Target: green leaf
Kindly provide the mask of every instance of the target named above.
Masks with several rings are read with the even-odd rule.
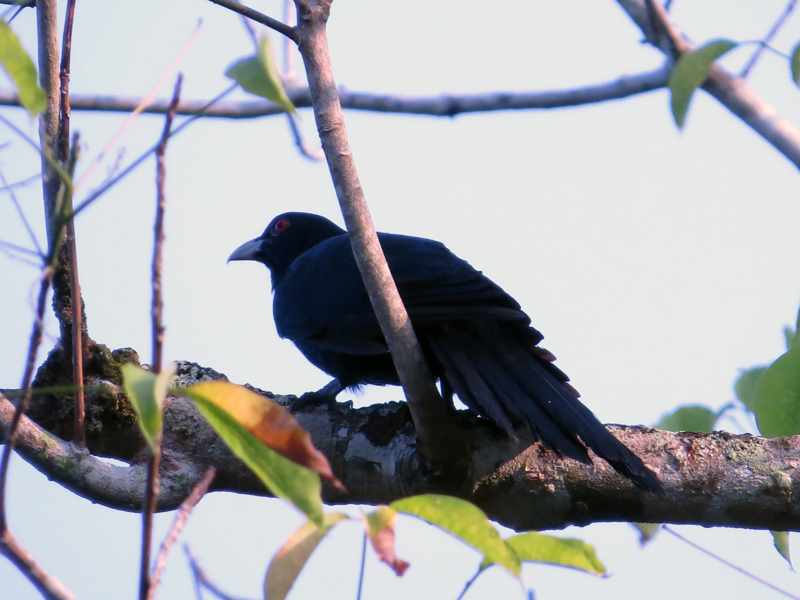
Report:
[[[792,79],[796,85],[800,86],[800,42],[798,42],[793,48],[791,52],[790,67]]]
[[[773,538],[774,547],[789,564],[790,568],[793,568],[790,551],[789,533],[787,532],[770,531]]]
[[[433,525],[440,527],[482,553],[487,561],[501,565],[516,577],[520,578],[520,558],[507,546],[497,531],[489,522],[485,514],[476,506],[466,501],[448,496],[429,494],[410,497],[393,502],[390,507],[400,512],[416,516]]]
[[[643,546],[652,541],[661,529],[661,524],[655,523],[631,523],[640,533],[639,543]]]
[[[763,373],[767,370],[767,366],[759,366],[742,371],[735,383],[734,389],[736,397],[741,401],[750,412],[754,411],[756,400],[756,387],[759,379]]]
[[[679,431],[702,432],[707,433],[713,431],[713,427],[719,415],[706,406],[698,405],[686,405],[678,408],[671,413],[664,415],[655,428],[669,431]]]
[[[161,431],[162,425],[163,402],[167,394],[169,383],[175,372],[177,366],[173,363],[157,375],[132,364],[122,365],[123,387],[137,415],[138,424],[150,448],[154,448]]]
[[[335,525],[349,518],[345,513],[325,513],[321,527],[309,521],[293,532],[283,546],[279,549],[269,566],[264,585],[265,600],[284,600],[310,557],[319,544]]]
[[[754,411],[759,430],[764,435],[770,437],[782,437],[800,433],[800,344],[789,350],[768,367],[758,380],[756,387],[756,400]]]
[[[516,553],[522,562],[532,562],[549,564],[581,570],[591,574],[606,576],[606,570],[603,564],[598,558],[593,547],[578,539],[553,537],[536,532],[528,532],[505,539],[506,545]],[[485,569],[493,564],[485,558],[480,568]]]
[[[680,57],[671,74],[668,83],[671,93],[671,105],[673,116],[678,128],[683,128],[692,97],[696,89],[702,85],[715,61],[738,45],[735,41],[724,39],[717,39],[709,42],[691,52],[687,53]]]
[[[246,91],[280,104],[290,113],[295,113],[296,109],[288,97],[283,86],[268,36],[264,34],[259,42],[257,55],[238,60],[226,70],[225,75],[240,84]]]
[[[6,21],[0,19],[0,64],[6,72],[17,90],[20,102],[32,118],[46,108],[46,96],[39,84],[35,65],[20,43],[19,39]]]
[[[323,527],[323,519],[320,476],[317,472],[302,466],[282,456],[262,443],[227,411],[219,405],[216,393],[225,391],[223,387],[214,387],[207,384],[199,384],[180,391],[195,402],[198,408],[233,453],[251,469],[275,496],[286,499],[293,504],[318,526]]]

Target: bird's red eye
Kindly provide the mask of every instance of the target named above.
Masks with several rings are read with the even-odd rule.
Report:
[[[276,220],[273,226],[273,230],[277,233],[281,233],[289,227],[289,221],[284,218]]]

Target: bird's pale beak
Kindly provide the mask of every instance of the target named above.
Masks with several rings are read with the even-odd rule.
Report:
[[[232,261],[253,260],[259,260],[255,257],[260,251],[263,240],[261,238],[257,238],[244,243],[238,247],[229,257],[227,261],[228,263]]]

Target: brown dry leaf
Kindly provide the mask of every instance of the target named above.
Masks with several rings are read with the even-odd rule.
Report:
[[[309,433],[300,426],[290,412],[275,402],[241,386],[225,381],[213,381],[195,385],[192,389],[210,400],[226,412],[260,441],[276,452],[294,462],[317,472],[340,490],[345,491],[343,484],[335,477],[327,459],[313,444]]]
[[[387,506],[379,506],[373,512],[368,514],[362,513],[368,536],[373,548],[381,561],[387,564],[398,576],[402,576],[410,565],[405,561],[397,557],[395,553],[395,524],[397,511]]]

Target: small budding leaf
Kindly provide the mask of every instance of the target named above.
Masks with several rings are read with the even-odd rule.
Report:
[[[695,90],[703,84],[714,62],[728,52],[738,46],[736,42],[724,39],[717,39],[709,42],[691,52],[687,53],[680,57],[671,74],[668,83],[671,94],[671,105],[673,116],[678,128],[683,128],[690,104]]]
[[[682,431],[708,433],[712,431],[719,414],[705,406],[699,405],[686,405],[678,408],[672,412],[664,415],[655,428],[669,431]]]
[[[773,437],[779,437],[788,436],[800,433],[800,346],[794,346],[765,370],[758,380],[756,387],[756,402],[754,408],[755,417],[760,431],[764,436]]]
[[[393,502],[390,507],[400,512],[416,516],[429,523],[445,530],[482,553],[485,560],[503,567],[519,579],[521,569],[519,557],[507,546],[496,529],[490,524],[485,514],[476,506],[466,501],[448,496],[429,494],[410,497]]]
[[[395,553],[395,526],[397,511],[389,507],[379,506],[372,512],[368,514],[362,514],[368,538],[379,559],[393,569],[397,576],[402,576],[410,565],[405,561],[397,557]]]
[[[753,413],[756,402],[756,387],[759,379],[763,373],[767,370],[767,366],[760,366],[742,371],[739,377],[735,383],[734,389],[736,397],[743,403],[747,410]]]
[[[21,104],[28,112],[31,118],[44,111],[46,105],[46,96],[39,84],[36,68],[32,60],[22,46],[17,36],[6,21],[0,19],[0,64],[8,75],[16,89]]]
[[[640,536],[639,543],[643,546],[653,540],[661,529],[661,524],[655,523],[635,523],[631,523],[639,532]]]
[[[580,570],[595,575],[605,576],[607,573],[604,564],[599,560],[593,547],[581,540],[569,538],[560,538],[535,532],[528,532],[505,539],[506,545],[517,554],[522,562],[532,562],[550,564]],[[480,569],[488,568],[492,563],[484,559]]]
[[[253,56],[238,60],[226,70],[225,75],[240,84],[246,91],[280,104],[288,112],[294,114],[296,109],[286,94],[268,36],[263,34],[258,45],[258,54]]]
[[[154,448],[161,431],[163,415],[163,402],[167,394],[169,383],[175,372],[177,366],[173,363],[157,375],[132,364],[122,365],[123,387],[137,415],[138,424],[150,448]]]
[[[226,381],[213,381],[195,385],[180,391],[194,401],[203,415],[235,455],[256,474],[272,493],[291,502],[319,527],[323,525],[320,476],[324,470],[331,480],[337,482],[326,459],[311,443],[309,434],[302,430],[291,415],[276,403],[245,388]]]
[[[350,518],[344,513],[329,513],[324,515],[323,521],[321,526],[308,522],[293,532],[284,544],[278,551],[270,564],[267,572],[264,587],[265,600],[284,600],[310,557],[324,537],[339,523]]]
[[[800,86],[800,42],[798,42],[793,48],[790,55],[790,65],[791,75],[792,79],[796,85]]]
[[[790,552],[789,533],[784,531],[783,532],[771,531],[771,534],[773,538],[774,547],[787,562],[793,571],[793,566]]]

